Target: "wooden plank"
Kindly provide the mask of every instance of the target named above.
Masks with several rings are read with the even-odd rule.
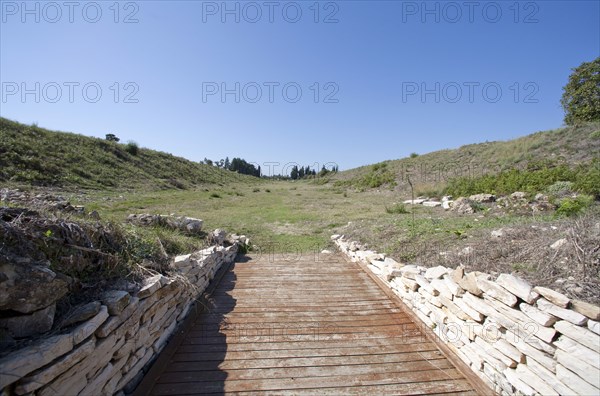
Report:
[[[362,326],[362,327],[379,324],[394,324],[411,323],[410,319],[405,313],[395,315],[391,313],[387,315],[381,313],[357,315],[324,315],[319,317],[310,312],[309,315],[300,315],[296,316],[292,315],[262,315],[258,316],[212,315],[206,317],[204,323],[208,325],[213,324],[217,324],[225,322],[232,325],[239,324],[263,324],[266,326],[271,326],[275,323],[315,323],[336,323],[342,326]]]
[[[364,301],[351,303],[349,302],[337,304],[333,307],[328,303],[305,305],[301,304],[297,305],[292,304],[288,304],[276,306],[259,306],[227,304],[217,304],[213,301],[208,301],[207,306],[211,313],[219,313],[226,314],[232,312],[299,312],[306,311],[321,312],[323,315],[332,310],[342,309],[343,310],[354,310],[358,312],[365,310],[382,309],[384,310],[397,308],[397,306],[387,300],[382,300],[378,301]]]
[[[382,325],[375,325],[367,327],[353,326],[343,326],[333,323],[306,325],[302,325],[279,323],[273,323],[273,326],[259,326],[251,324],[224,327],[220,329],[218,333],[224,337],[227,337],[227,342],[235,342],[260,338],[268,338],[271,343],[273,338],[279,336],[291,339],[305,339],[303,337],[313,337],[320,336],[324,338],[340,336],[364,335],[371,336],[380,334],[390,337],[402,336],[401,332],[398,328],[398,324],[394,323]],[[213,326],[208,326],[206,330],[195,328],[189,332],[188,337],[193,338],[209,338],[216,334]]]
[[[321,360],[325,363],[330,362],[330,364],[311,365],[308,358],[304,363],[277,366],[255,367],[252,361],[239,360],[227,367],[210,362],[175,362],[160,377],[160,383],[175,383],[204,381],[211,382],[218,379],[222,372],[227,373],[227,380],[277,379],[331,377],[336,376],[350,376],[394,372],[399,373],[408,371],[443,370],[454,368],[437,350],[438,355],[434,356],[435,352],[424,352],[406,355],[405,361],[400,358],[393,359],[393,355],[384,355],[392,357],[383,363],[363,364],[341,364],[334,360]]]
[[[168,358],[168,364],[144,381],[153,384],[137,394],[172,395],[240,392],[244,393],[303,394],[474,394],[473,386],[432,340],[425,336],[410,314],[358,264],[347,262],[336,255],[334,260],[316,262],[313,254],[296,260],[260,259],[232,265],[212,294],[206,298],[205,306],[211,311],[202,315],[186,329],[185,336]]]
[[[328,300],[331,298],[354,296],[364,296],[369,297],[374,296],[378,297],[384,295],[380,289],[368,288],[370,289],[345,289],[339,290],[334,288],[321,290],[299,289],[289,289],[285,290],[277,289],[267,289],[269,288],[259,291],[252,289],[236,289],[222,293],[215,293],[213,297],[224,296],[229,296],[233,297],[238,296],[246,296],[248,297],[257,296],[273,298],[273,297],[286,298],[297,298],[301,297],[308,299]],[[297,293],[303,293],[300,295]]]
[[[159,383],[153,390],[154,395],[179,395],[199,393],[221,392],[266,391],[295,390],[300,389],[316,389],[318,394],[320,388],[329,388],[333,387],[344,388],[351,386],[379,385],[386,384],[403,384],[401,388],[415,392],[415,387],[410,384],[421,383],[425,380],[434,382],[432,390],[448,389],[443,385],[450,380],[461,379],[462,375],[455,368],[449,368],[442,370],[435,368],[428,370],[416,370],[393,372],[360,374],[343,376],[330,376],[298,378],[294,377],[270,379],[226,380],[218,380],[210,382]],[[227,378],[227,373],[221,372],[221,377]],[[432,367],[426,363],[421,362],[421,366]]]
[[[351,316],[358,320],[363,316],[387,315],[388,316],[406,316],[405,312],[398,308],[372,308],[348,310],[332,308],[326,309],[322,309],[317,312],[311,309],[279,310],[264,310],[256,312],[248,312],[242,309],[238,310],[234,308],[232,312],[223,311],[223,312],[211,310],[212,316],[218,316],[225,317],[229,319],[240,318],[257,318],[261,319],[294,317],[299,318],[304,317],[314,319],[317,315],[330,316],[340,316],[344,317]]]
[[[328,315],[332,314],[339,315],[366,315],[374,313],[384,313],[405,314],[403,310],[397,308],[393,305],[370,305],[363,307],[353,307],[349,306],[343,307],[329,307],[325,306],[317,307],[304,307],[300,306],[294,307],[287,306],[281,307],[237,307],[227,309],[223,307],[215,308],[210,307],[210,313],[214,315],[223,315],[229,317],[239,316],[276,315],[297,315],[301,316],[308,315]]]
[[[321,332],[316,329],[313,333],[305,334],[296,334],[291,332],[285,333],[278,331],[245,334],[240,332],[237,336],[232,335],[228,337],[221,335],[197,334],[194,338],[190,333],[182,343],[189,344],[222,344],[226,343],[228,345],[242,343],[267,343],[290,342],[302,343],[314,341],[346,341],[344,342],[371,339],[382,339],[401,338],[403,337],[410,338],[407,334],[403,334],[396,330],[383,332],[371,333],[367,332],[359,333],[329,333]]]
[[[369,354],[365,348],[360,355],[332,356],[288,357],[246,359],[229,359],[228,354],[223,355],[224,361],[217,363],[219,369],[226,371],[233,370],[277,368],[290,367],[315,367],[334,366],[347,368],[351,366],[369,367],[393,363],[400,367],[404,364],[426,361],[441,360],[448,362],[439,350],[397,353]],[[165,372],[179,372],[213,370],[215,366],[215,360],[206,361],[200,360],[192,354],[184,354],[178,353],[173,356],[171,365],[166,368]],[[333,373],[330,368],[327,373]],[[384,368],[378,366],[379,371]]]
[[[478,394],[473,391],[469,382],[465,380],[455,379],[452,381],[445,381],[441,383],[438,381],[416,382],[405,384],[377,385],[367,386],[340,387],[285,390],[253,392],[239,392],[237,393],[245,396],[252,395],[277,395],[286,396],[305,395],[309,396],[320,395],[330,395],[334,396],[345,395],[370,395],[374,394],[379,395],[421,395],[426,394],[432,396],[474,396]]]
[[[222,343],[207,344],[189,343],[182,343],[180,347],[183,352],[189,348],[199,352],[203,351],[210,352],[223,352],[221,351],[234,352],[265,351],[276,351],[280,350],[289,351],[300,351],[304,349],[353,349],[359,347],[366,347],[375,348],[389,345],[392,349],[395,345],[413,345],[418,344],[435,345],[421,334],[413,337],[385,338],[376,338],[354,339],[350,343],[345,340],[312,340],[301,342],[288,341],[272,342],[268,343],[264,342],[233,343],[228,345],[223,336]]]
[[[324,343],[323,348],[314,348],[292,349],[291,346],[284,349],[257,350],[243,351],[231,351],[224,348],[218,351],[208,352],[204,346],[188,345],[183,345],[178,348],[177,355],[173,356],[173,361],[184,360],[206,361],[226,358],[227,360],[279,358],[306,357],[331,356],[351,356],[389,354],[398,354],[410,352],[437,351],[437,347],[434,344],[426,342],[403,344],[390,344],[375,346],[371,345],[362,347],[349,346],[343,347],[333,347],[328,343]]]
[[[234,298],[230,295],[226,294],[212,296],[211,300],[217,302],[227,302],[242,306],[247,305],[254,305],[258,302],[262,302],[281,303],[281,305],[286,305],[300,302],[309,305],[313,304],[318,305],[337,303],[354,302],[379,301],[387,301],[386,296],[380,293],[372,295],[357,295],[353,293],[349,293],[341,295],[329,295],[319,298],[315,295],[307,295],[299,294],[291,296],[279,297],[268,294],[257,294],[244,296],[244,298],[239,300]],[[301,291],[296,292],[301,294]]]

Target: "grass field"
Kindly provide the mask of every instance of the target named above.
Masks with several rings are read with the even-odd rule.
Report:
[[[331,234],[343,234],[401,262],[432,266],[440,264],[452,267],[463,263],[471,270],[490,272],[516,272],[538,284],[550,286],[557,279],[571,277],[586,290],[570,294],[586,298],[598,296],[600,259],[596,241],[600,239],[600,213],[598,200],[592,204],[584,218],[560,218],[553,212],[528,212],[516,214],[510,211],[487,209],[463,215],[441,209],[397,204],[412,196],[405,177],[409,168],[415,183],[415,195],[440,196],[449,176],[438,171],[453,169],[453,164],[487,163],[494,166],[522,168],[527,160],[538,161],[552,157],[554,166],[564,164],[574,167],[598,157],[600,150],[599,123],[536,134],[508,142],[484,143],[373,165],[310,180],[289,181],[258,179],[146,149],[131,154],[124,145],[84,136],[54,132],[1,119],[0,130],[4,139],[0,145],[0,179],[2,186],[49,190],[68,197],[74,205],[84,205],[87,212],[98,210],[102,220],[113,224],[133,241],[124,255],[130,265],[157,257],[161,245],[169,255],[191,252],[205,245],[205,240],[165,229],[136,227],[124,221],[132,213],[170,214],[204,219],[204,231],[209,232],[217,228],[249,237],[257,250],[264,252],[313,254],[332,247]],[[549,246],[561,238],[567,238],[572,246],[559,254]],[[594,186],[600,174],[596,167],[583,181]],[[491,239],[491,232],[501,230],[506,236]],[[81,216],[80,221],[94,222]]]
[[[140,193],[90,193],[82,203],[89,210],[97,210],[105,220],[122,221],[131,213],[152,213],[184,215],[204,219],[206,231],[221,227],[227,231],[246,235],[252,238],[254,244],[263,248],[278,251],[309,251],[326,248],[329,244],[329,237],[334,233],[339,231],[349,222],[363,221],[373,218],[388,216],[384,205],[394,198],[392,193],[365,192],[361,193],[347,192],[310,182],[274,181],[255,185],[242,185],[226,188],[217,187],[182,191],[175,190]]]
[[[442,209],[407,205],[407,213],[395,213],[389,208],[407,198],[388,190],[372,190],[361,192],[337,188],[308,181],[270,181],[257,186],[218,187],[184,191],[172,190],[141,193],[91,193],[80,203],[86,205],[87,210],[98,210],[104,219],[122,223],[130,213],[173,214],[202,218],[207,231],[219,228],[251,237],[254,245],[279,251],[309,251],[330,247],[330,235],[337,233],[349,234],[381,251],[390,254],[399,253],[406,250],[406,243],[423,245],[433,241],[449,241],[456,244],[482,230],[490,230],[504,226],[554,220],[553,214],[529,216],[504,214],[498,215],[483,213],[471,215],[459,215]],[[400,254],[401,258],[408,260],[412,257]]]

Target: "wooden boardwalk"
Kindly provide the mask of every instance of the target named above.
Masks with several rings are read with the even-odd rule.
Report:
[[[222,271],[222,276],[208,299],[208,311],[198,315],[172,340],[136,391],[137,395],[173,395],[243,393],[264,394],[368,394],[477,394],[473,384],[457,368],[424,333],[401,304],[358,264],[348,262],[336,254],[316,258],[255,257],[241,263],[235,263]]]

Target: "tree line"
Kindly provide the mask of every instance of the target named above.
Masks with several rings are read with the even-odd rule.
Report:
[[[216,161],[213,161],[209,159],[205,158],[202,162],[208,165],[238,173],[257,177],[261,177],[261,166],[256,167],[254,164],[249,163],[243,159],[235,157],[230,161],[229,157],[225,157],[227,158]]]
[[[318,173],[315,169],[311,169],[309,166],[303,167],[294,166],[290,173],[290,179],[294,180],[313,177],[318,176],[322,177],[330,173],[338,173],[338,166],[334,165],[331,169],[328,169],[323,165],[321,169]]]
[[[292,167],[289,175],[262,175],[261,171],[261,167],[248,162],[243,159],[237,157],[230,160],[228,156],[224,159],[216,160],[214,161],[207,158],[200,162],[211,166],[243,174],[257,177],[279,179],[287,179],[296,180],[320,176],[321,177],[331,173],[337,173],[339,169],[337,165],[332,166],[329,170],[323,165],[320,171],[317,172],[317,170],[308,166],[302,167],[294,166]]]

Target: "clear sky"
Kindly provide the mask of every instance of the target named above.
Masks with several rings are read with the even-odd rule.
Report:
[[[342,169],[478,142],[507,139],[562,126],[561,92],[573,67],[600,56],[600,1],[321,1],[204,1],[165,1],[29,2],[1,0],[0,50],[1,116],[25,123],[101,137],[110,132],[127,141],[195,160],[240,157],[259,164],[296,162],[305,165],[336,163]]]

